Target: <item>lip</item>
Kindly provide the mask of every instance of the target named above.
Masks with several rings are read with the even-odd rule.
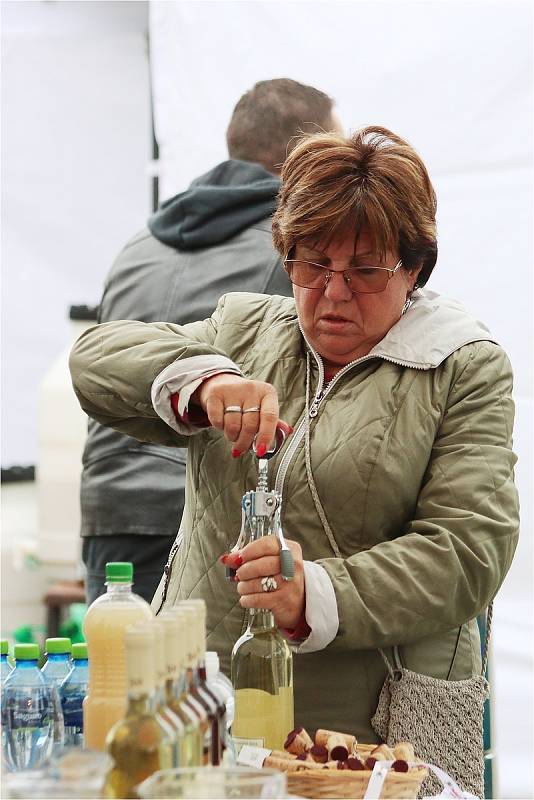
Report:
[[[319,318],[319,322],[320,322],[329,326],[337,327],[341,327],[346,325],[351,324],[351,320],[337,315],[324,315]]]

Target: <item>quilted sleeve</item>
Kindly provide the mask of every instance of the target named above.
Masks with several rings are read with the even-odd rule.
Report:
[[[324,559],[319,562],[328,572],[336,594],[339,616],[338,634],[329,647],[347,649],[371,648],[408,643],[456,627],[478,615],[495,596],[510,566],[518,538],[518,500],[513,473],[516,458],[512,450],[513,403],[511,366],[503,350],[488,341],[464,348],[466,362],[458,372],[449,394],[447,405],[432,451],[419,496],[413,520],[396,539],[382,543],[347,559]]]
[[[187,446],[188,438],[172,430],[156,413],[151,403],[151,387],[156,376],[171,363],[177,359],[203,355],[226,355],[214,345],[219,324],[224,311],[224,296],[213,315],[206,320],[181,326],[168,323],[145,323],[134,321],[119,321],[102,324],[87,330],[76,342],[71,352],[69,365],[74,389],[83,411],[100,423],[140,440],[170,446]]]

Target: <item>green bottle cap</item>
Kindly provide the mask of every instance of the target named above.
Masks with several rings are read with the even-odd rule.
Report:
[[[14,649],[14,657],[16,661],[21,660],[38,660],[40,655],[39,645],[35,644],[31,644],[25,643],[23,644],[15,644]]]
[[[71,641],[69,638],[59,637],[52,638],[47,638],[45,642],[45,652],[48,654],[62,654],[71,652]]]
[[[1,640],[1,647],[0,654],[3,655],[7,655],[8,653],[8,640]]]
[[[119,583],[132,583],[133,579],[133,564],[130,562],[108,562],[106,565],[106,582]]]
[[[86,643],[76,643],[72,645],[72,652],[71,652],[73,660],[84,659],[88,659],[88,649]]]

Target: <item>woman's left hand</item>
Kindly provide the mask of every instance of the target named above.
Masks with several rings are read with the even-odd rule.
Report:
[[[228,554],[222,558],[224,565],[237,569],[237,591],[240,596],[240,605],[244,608],[260,608],[272,610],[277,627],[291,630],[295,628],[300,620],[305,608],[305,591],[303,561],[301,547],[297,542],[286,539],[286,543],[293,555],[295,570],[294,579],[285,582],[280,573],[280,548],[278,540],[273,534],[247,544],[240,552]],[[276,590],[267,592],[262,589],[261,578],[274,576],[277,586]]]

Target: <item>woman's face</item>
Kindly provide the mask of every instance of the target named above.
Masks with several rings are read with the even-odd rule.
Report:
[[[408,272],[403,268],[399,268],[388,282],[384,291],[372,294],[354,294],[344,280],[342,274],[333,274],[324,290],[304,288],[294,285],[293,289],[297,310],[302,328],[309,342],[323,359],[327,370],[336,371],[354,360],[367,354],[384,336],[399,319],[408,294],[413,288],[419,269]],[[388,252],[383,261],[372,250],[370,237],[366,231],[362,231],[355,243],[354,234],[343,236],[323,247],[320,241],[307,244],[301,242],[295,248],[293,258],[316,262],[337,273],[354,266],[381,266],[393,269],[399,260],[398,252]]]

